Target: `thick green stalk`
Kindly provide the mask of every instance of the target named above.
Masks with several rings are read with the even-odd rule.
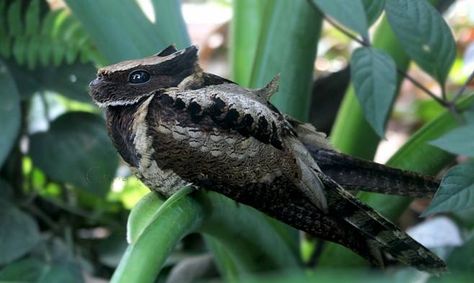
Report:
[[[230,58],[232,69],[232,79],[236,82],[243,86],[249,87],[252,68],[254,61],[260,34],[262,24],[264,23],[263,18],[268,1],[269,0],[261,0],[257,1],[253,0],[241,0],[237,1],[233,1],[233,18],[231,24],[231,31]]]
[[[202,223],[203,217],[200,205],[185,196],[189,193],[189,189],[183,189],[169,199],[162,205],[162,201],[152,193],[141,200],[129,217],[128,237],[131,241],[116,270],[111,280],[112,283],[127,282],[154,282],[162,266],[178,241],[187,234],[197,228]]]
[[[315,12],[307,1],[270,1],[266,7],[265,21],[262,26],[260,39],[253,67],[250,86],[255,87],[261,87],[270,81],[275,75],[280,74],[280,91],[272,97],[272,101],[280,110],[301,120],[307,120],[309,112],[310,93],[313,77],[313,66],[322,23],[321,15]]]
[[[76,1],[66,0],[67,5],[71,10],[74,16],[80,21],[84,28],[90,35],[98,49],[108,61],[99,63],[109,63],[143,57],[151,55],[170,44],[176,43],[179,47],[184,47],[190,43],[180,11],[177,0],[170,0],[152,1],[155,15],[155,23],[147,18],[136,1],[122,0],[103,0],[99,1],[89,0]]]
[[[404,146],[398,150],[396,154],[386,163],[390,166],[431,175],[435,175],[447,165],[453,161],[455,157],[451,154],[440,149],[430,145],[429,142],[437,138],[457,126],[458,124],[456,120],[449,111],[445,110],[440,116],[432,121],[416,132]],[[396,220],[411,202],[412,198],[366,193],[359,193],[360,199],[372,207],[376,208],[382,214],[392,220]],[[336,266],[354,266],[368,264],[358,256],[345,248],[332,244],[327,247],[320,260],[321,265]],[[466,109],[474,100],[474,96],[470,96],[462,100],[458,106],[462,109]]]
[[[150,193],[140,201],[132,211],[129,218],[127,236],[130,243],[113,277],[111,282],[154,282],[162,266],[178,241],[189,233],[196,232],[203,233],[209,241],[210,248],[219,259],[218,264],[222,269],[221,271],[227,279],[232,280],[253,272],[283,269],[298,269],[297,247],[293,246],[278,234],[261,213],[244,205],[240,205],[221,195],[210,192],[197,192],[189,196],[189,189],[183,189],[164,202],[154,193]]]

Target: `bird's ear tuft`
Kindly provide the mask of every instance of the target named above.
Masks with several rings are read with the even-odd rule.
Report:
[[[155,55],[155,56],[162,57],[167,56],[174,53],[178,51],[173,43],[172,45],[170,45]]]
[[[277,74],[265,87],[256,90],[256,94],[263,98],[267,100],[269,100],[271,96],[277,92],[278,92],[280,79],[280,74]]]

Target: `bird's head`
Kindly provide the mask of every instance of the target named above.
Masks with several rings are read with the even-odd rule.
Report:
[[[128,105],[132,105],[138,102],[144,97],[151,95],[154,91],[178,86],[183,80],[192,75],[201,72],[197,62],[198,58],[197,53],[197,49],[194,45],[179,51],[173,46],[170,46],[156,55],[140,59],[125,61],[99,69],[97,73],[97,77],[89,84],[90,90],[90,94],[95,103],[101,107]]]

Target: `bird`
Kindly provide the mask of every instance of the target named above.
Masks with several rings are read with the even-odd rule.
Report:
[[[203,71],[198,63],[198,48],[193,46],[178,50],[172,45],[154,55],[140,59],[124,61],[98,69],[96,78],[89,83],[91,99],[100,107],[105,109],[106,125],[111,139],[119,154],[139,179],[152,190],[168,198],[188,184],[222,194],[236,201],[250,206],[295,228],[322,239],[345,246],[375,265],[383,267],[391,260],[437,275],[447,269],[445,263],[431,251],[413,239],[391,222],[350,193],[361,189],[410,196],[431,196],[440,182],[433,178],[350,157],[334,150],[326,137],[311,125],[297,120],[280,112],[269,100],[278,90],[279,82],[278,75],[261,89],[249,89],[222,77]]]

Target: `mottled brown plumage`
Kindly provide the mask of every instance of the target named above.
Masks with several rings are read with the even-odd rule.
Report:
[[[339,175],[336,167],[345,159],[355,165],[365,163],[337,154],[311,125],[303,124],[283,115],[267,101],[278,88],[278,78],[271,82],[267,87],[257,90],[247,89],[220,77],[202,72],[197,63],[197,49],[193,47],[178,51],[170,47],[155,56],[116,64],[99,70],[97,79],[91,82],[91,95],[95,102],[106,108],[107,126],[111,137],[120,154],[142,181],[153,190],[168,196],[184,185],[189,183],[221,193],[235,200],[254,207],[294,227],[324,239],[344,245],[365,257],[374,264],[383,265],[386,254],[401,262],[425,271],[438,272],[445,268],[444,263],[427,249],[412,239],[387,220],[346,191],[331,177]],[[331,167],[331,175],[325,175],[314,159],[327,160],[331,154],[335,154],[336,165]],[[381,172],[393,176],[403,172],[374,165]],[[386,185],[385,180],[369,187],[379,189],[381,184]],[[409,175],[411,179],[424,180],[422,176]],[[356,172],[356,166],[345,166],[351,172]],[[350,186],[348,179],[340,177],[344,184]],[[421,184],[416,182],[398,182],[397,184]],[[328,169],[331,162],[322,162]]]

